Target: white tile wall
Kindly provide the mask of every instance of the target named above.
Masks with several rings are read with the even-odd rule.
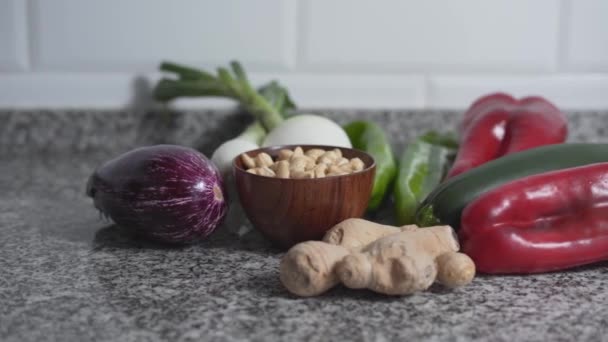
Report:
[[[235,0],[212,1],[188,0],[174,1],[124,0],[64,0],[58,1],[32,0],[33,38],[36,67],[46,70],[152,70],[157,67],[160,58],[168,58],[189,63],[209,66],[218,64],[235,57],[252,66],[277,70],[285,69],[293,64],[294,22],[292,1],[271,0],[259,1]]]
[[[0,0],[0,71],[22,70],[26,67],[28,62],[27,49],[26,6],[26,2],[19,0]]]
[[[575,70],[599,70],[608,71],[608,1],[604,0],[581,0],[568,3],[569,9],[565,25],[568,29],[566,38],[567,44],[565,55],[565,60],[568,66]]]
[[[329,69],[340,68],[356,69],[363,66],[368,69],[447,70],[463,71],[470,70],[553,70],[556,60],[558,17],[558,2],[551,0],[523,0],[501,1],[471,0],[448,1],[440,0],[387,0],[383,1],[349,0],[311,0],[303,2],[303,62],[313,66],[324,66]]]
[[[286,85],[299,106],[314,107],[359,108],[406,108],[410,107],[421,108],[425,103],[425,77],[421,75],[405,74],[382,74],[374,75],[362,74],[356,75],[340,74],[325,76],[306,74],[288,74],[280,79]],[[273,77],[269,74],[266,79]]]
[[[0,74],[0,107],[78,107],[82,108],[95,107],[103,107],[108,108],[128,105],[132,102],[135,95],[135,85],[137,78],[129,74],[107,73],[39,72],[35,73],[16,73]]]
[[[120,107],[132,101],[135,77],[145,77],[151,85],[160,76],[154,71],[161,60],[166,59],[208,68],[236,59],[242,61],[256,83],[275,78],[288,85],[300,107],[383,108],[463,108],[484,92],[502,90],[521,95],[534,93],[546,96],[567,109],[608,109],[608,0],[470,0],[448,1],[381,0],[377,1],[351,0],[182,0],[178,1],[150,0],[0,0],[0,107]],[[178,101],[194,106],[225,106],[229,101]]]
[[[549,99],[561,108],[601,108],[608,109],[608,74],[557,74],[559,75],[511,76],[499,75],[465,76],[450,75],[446,76],[431,76],[429,80],[429,90],[428,97],[433,106],[439,108],[465,108],[477,97],[481,94],[498,91],[509,92],[516,96],[535,95],[540,95]]]

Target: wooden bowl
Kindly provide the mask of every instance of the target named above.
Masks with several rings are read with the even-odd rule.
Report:
[[[371,194],[376,164],[370,155],[360,150],[330,146],[314,145],[284,145],[257,149],[245,153],[253,157],[262,152],[266,152],[275,159],[280,149],[293,149],[299,146],[305,151],[315,148],[327,150],[340,149],[345,158],[360,158],[366,166],[363,170],[351,174],[314,179],[290,179],[274,178],[247,173],[239,155],[233,162],[233,168],[237,189],[242,206],[247,216],[254,226],[273,243],[286,249],[299,242],[321,239],[326,231],[338,223],[349,218],[360,217],[365,213]]]

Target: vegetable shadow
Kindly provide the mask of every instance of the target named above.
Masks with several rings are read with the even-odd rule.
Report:
[[[256,294],[260,297],[265,298],[275,298],[286,299],[299,298],[290,294],[281,283],[279,277],[278,269],[273,270],[256,272],[256,274],[253,274],[241,285],[247,289],[242,289]]]
[[[370,290],[366,289],[351,289],[346,287],[342,285],[338,285],[326,293],[319,296],[319,298],[333,299],[336,300],[344,299],[348,299],[365,302],[385,302],[389,303],[401,299],[411,297],[407,295],[401,296],[391,296],[374,292]]]
[[[160,242],[144,238],[137,234],[127,229],[125,229],[115,224],[110,224],[99,229],[95,234],[92,244],[93,251],[97,251],[109,248],[116,249],[152,249],[156,250],[169,249],[179,249],[184,247],[187,245],[169,244]]]
[[[263,255],[279,255],[282,251],[268,242],[267,240],[256,231],[251,231],[244,235],[240,236],[230,230],[224,225],[220,227],[213,233],[205,239],[184,244],[174,244],[162,242],[150,239],[123,228],[115,224],[110,224],[99,229],[95,234],[92,243],[92,251],[96,251],[112,249],[124,249],[139,250],[143,249],[154,250],[174,250],[185,249],[191,247],[199,247],[208,250],[217,249],[221,249],[233,252],[245,251]]]
[[[578,273],[591,271],[596,270],[598,270],[605,274],[606,273],[608,273],[608,261],[602,261],[598,262],[573,268],[569,270],[560,271],[562,272],[574,274]]]
[[[351,289],[339,284],[335,286],[326,292],[317,296],[309,297],[300,297],[288,291],[281,283],[278,268],[273,270],[261,271],[251,275],[244,284],[247,288],[247,290],[255,293],[262,297],[269,298],[277,298],[291,300],[314,301],[338,301],[346,299],[364,302],[386,302],[388,303],[401,300],[407,300],[418,294],[395,296],[391,296],[378,293],[365,289]],[[428,291],[438,294],[453,294],[453,292],[438,284],[434,284]]]
[[[258,294],[262,297],[269,297],[276,298],[299,301],[319,301],[323,302],[332,301],[339,301],[347,299],[365,302],[392,302],[401,299],[406,299],[412,296],[389,296],[381,294],[365,289],[351,289],[339,284],[326,292],[316,296],[310,297],[301,297],[291,293],[282,285],[279,279],[278,269],[276,272],[262,272],[251,276],[246,283],[250,290]]]

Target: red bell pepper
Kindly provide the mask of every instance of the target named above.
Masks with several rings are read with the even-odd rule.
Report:
[[[449,178],[494,159],[512,153],[544,145],[563,143],[567,136],[567,120],[561,111],[547,100],[536,96],[526,97],[518,100],[507,94],[501,93],[495,93],[483,97],[474,102],[464,115],[461,128],[461,139],[460,148],[453,165],[447,176]]]
[[[474,261],[478,270],[485,273],[534,273],[565,269],[608,259],[608,163],[599,163],[585,166],[544,173],[519,179],[500,186],[482,195],[468,205],[463,212],[459,234],[463,252],[469,255]]]

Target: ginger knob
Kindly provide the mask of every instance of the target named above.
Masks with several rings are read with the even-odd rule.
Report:
[[[372,272],[372,265],[366,255],[359,253],[354,253],[346,256],[340,263],[336,270],[339,279],[347,287],[355,289],[363,289],[368,287],[371,282]]]
[[[318,241],[308,241],[298,244],[291,248],[283,258],[280,265],[280,279],[284,286],[291,292],[300,296],[313,296],[318,295],[326,291],[338,283],[338,279],[335,273],[335,265],[350,252],[343,247],[332,245]]]
[[[438,270],[437,281],[443,285],[452,288],[466,285],[472,281],[476,272],[475,264],[469,256],[463,253],[453,252],[448,252],[439,256],[436,261]]]
[[[340,245],[352,250],[359,249],[378,239],[388,235],[397,233],[401,231],[399,228],[380,224],[357,218],[350,218],[339,223],[326,232],[323,241],[336,245]]]

